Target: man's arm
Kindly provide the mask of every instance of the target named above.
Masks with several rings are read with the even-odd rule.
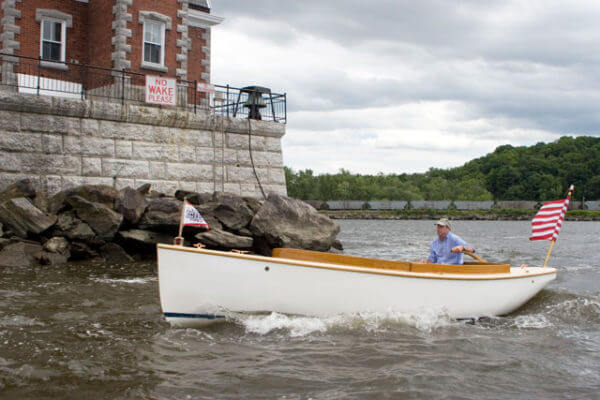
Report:
[[[452,246],[451,252],[456,253],[458,253],[466,250],[467,251],[473,253],[475,252],[475,250],[470,244],[466,243],[463,239],[456,235],[454,235],[455,242],[453,248]]]

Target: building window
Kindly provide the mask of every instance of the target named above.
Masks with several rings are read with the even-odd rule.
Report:
[[[61,62],[65,62],[66,36],[66,24],[62,21],[51,19],[43,19],[41,22],[41,58],[48,61]]]
[[[163,66],[164,62],[165,27],[163,22],[151,20],[146,20],[144,23],[143,61],[147,63],[157,64]]]

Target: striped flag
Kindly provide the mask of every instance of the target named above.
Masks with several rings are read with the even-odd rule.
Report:
[[[187,226],[205,227],[208,231],[209,226],[201,215],[193,205],[186,201],[185,202],[183,225]]]
[[[545,240],[556,241],[564,219],[565,213],[568,207],[574,186],[571,184],[566,199],[547,202],[541,207],[535,216],[532,221],[532,234],[530,238],[531,241],[538,240]]]

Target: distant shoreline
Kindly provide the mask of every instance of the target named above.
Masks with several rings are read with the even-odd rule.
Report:
[[[381,219],[404,220],[432,220],[444,217],[448,217],[454,220],[480,220],[484,221],[489,220],[531,220],[535,214],[537,210],[527,210],[505,209],[495,211],[485,210],[448,210],[419,209],[415,210],[323,210],[318,211],[332,219],[370,219],[377,220]],[[567,211],[565,219],[573,221],[600,221],[600,211],[579,210]]]

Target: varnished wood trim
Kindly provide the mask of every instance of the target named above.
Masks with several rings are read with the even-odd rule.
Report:
[[[451,274],[447,275],[442,273],[436,274],[416,273],[407,271],[387,270],[349,266],[311,262],[305,261],[300,261],[255,255],[240,254],[213,250],[201,249],[163,244],[157,244],[157,248],[185,252],[198,253],[216,256],[230,257],[257,261],[297,266],[352,272],[365,273],[379,275],[395,276],[426,279],[435,279],[458,280],[472,281],[487,280],[520,279],[553,274],[557,272],[555,268],[535,268],[540,272],[533,272],[521,275],[509,273],[505,274],[496,274],[496,276],[462,276],[459,274]]]
[[[464,274],[493,274],[510,273],[510,265],[506,264],[482,264],[456,265],[446,265],[425,263],[425,264],[377,259],[352,256],[321,252],[298,249],[282,248],[277,248],[273,250],[273,257],[332,264],[356,266],[366,268],[389,269],[400,271],[404,271],[422,273],[441,273]]]

